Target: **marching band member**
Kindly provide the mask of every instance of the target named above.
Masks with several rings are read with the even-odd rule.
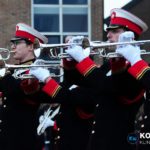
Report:
[[[60,130],[58,130],[57,136],[56,145],[59,150],[77,150],[75,149],[82,150],[86,150],[88,141],[89,139],[90,133],[92,126],[93,118],[93,114],[95,109],[95,105],[87,104],[88,105],[80,104],[81,103],[77,104],[68,103],[68,101],[64,100],[64,101],[61,105],[60,112],[56,120],[57,125]],[[70,90],[74,89],[74,90],[85,86],[83,83],[83,78],[75,68],[75,66],[76,62],[73,60],[63,59],[64,79],[63,81],[60,85],[65,88],[67,88]],[[81,36],[68,36],[64,39],[67,44],[67,40],[74,42],[75,38],[80,40]]]
[[[139,131],[137,132],[142,133],[149,133],[150,131],[150,95],[149,91],[150,87],[150,77],[149,79],[150,73],[150,68],[148,64],[148,63],[143,60],[142,60],[141,56],[141,52],[140,47],[135,45],[135,46],[128,44],[130,45],[125,45],[121,47],[119,46],[116,51],[117,53],[121,54],[124,58],[130,62],[131,66],[128,70],[129,73],[136,79],[141,83],[146,90],[146,99],[144,102],[143,109],[144,109],[141,115],[139,116],[141,117]],[[138,148],[138,150],[148,150],[150,147],[148,143],[146,144],[139,143]],[[121,38],[126,36],[124,33],[120,35]],[[141,142],[145,142],[144,140]]]
[[[68,97],[58,99],[56,101],[49,97],[49,103],[59,103],[61,104],[59,113],[55,119],[55,124],[57,125],[57,129],[54,127],[55,136],[54,141],[54,149],[63,150],[86,150],[89,139],[90,134],[92,127],[93,118],[93,114],[95,109],[95,105],[87,104],[87,105],[80,103],[73,102],[69,101]],[[63,82],[59,84],[64,88],[70,91],[71,89],[76,90],[84,87],[85,86],[83,83],[84,79],[75,68],[75,66],[76,62],[72,59],[63,59],[64,77],[64,78]],[[81,40],[81,37],[77,36],[66,36],[66,41],[69,37],[69,40]],[[45,129],[49,124],[51,127],[51,119],[48,118],[45,123]],[[41,73],[40,72],[41,76],[40,80],[42,81],[46,77]],[[32,75],[32,71],[37,71],[31,68],[30,72]],[[35,64],[37,63],[41,60],[37,60],[36,62],[35,60]],[[49,74],[47,71],[47,75],[45,76],[49,76]],[[44,68],[38,68],[40,69],[38,70],[42,69]],[[38,94],[38,98],[40,97]]]
[[[37,110],[39,106],[39,104],[29,97],[31,93],[31,89],[26,88],[26,86],[25,86],[29,80],[28,81],[19,79],[15,79],[12,74],[14,73],[10,72],[0,79],[0,91],[2,92],[3,104],[0,114],[1,119],[0,120],[0,132],[1,130],[0,137],[0,149],[5,150],[35,150],[36,148],[36,130],[37,126],[36,121]],[[48,42],[47,38],[31,27],[23,23],[18,23],[16,26],[15,36],[11,39],[11,48],[14,52],[14,59],[18,61],[20,65],[29,64],[33,63],[35,59],[34,51],[34,47],[33,45],[35,38],[39,39],[41,43],[46,43]],[[37,80],[33,79],[34,80],[30,79],[30,84],[32,84],[32,88],[35,88],[37,84]]]
[[[122,140],[124,136],[124,141],[125,143],[125,137],[127,137],[129,133],[134,131],[134,121],[136,113],[137,112],[141,102],[143,98],[142,89],[143,88],[139,83],[134,80],[130,74],[128,74],[127,70],[129,66],[123,58],[118,58],[116,59],[110,59],[110,63],[112,71],[112,75],[113,87],[114,87],[120,90],[120,94],[119,93],[118,95],[119,101],[123,104],[125,104],[121,106],[126,106],[128,107],[126,108],[130,110],[125,110],[123,114],[120,117],[124,115],[130,119],[126,122],[123,118],[122,123],[124,122],[128,128],[127,132],[125,132],[121,135],[123,136],[119,135]],[[124,32],[130,37],[124,38],[119,39],[121,42],[126,41],[124,42],[133,40],[135,34],[136,39],[142,33],[147,30],[147,26],[142,20],[130,13],[121,9],[113,9],[111,12],[111,18],[110,25],[107,29],[108,33],[107,36],[109,41],[112,42],[117,42],[120,34]],[[78,70],[87,78],[87,80],[91,86],[95,87],[100,88],[99,86],[101,86],[103,82],[107,82],[108,81],[104,81],[98,80],[99,77],[103,78],[101,74],[96,71],[99,69],[95,69],[95,65],[90,60],[84,56],[80,48],[76,53],[75,51],[71,49],[67,51],[69,55],[71,55],[75,60],[79,62],[77,66]],[[133,34],[128,34],[129,33],[124,31],[132,31],[135,33]],[[124,143],[124,148],[127,149],[127,142],[126,144]],[[96,138],[92,141],[94,142],[96,146]],[[133,61],[136,61],[136,58],[134,57]],[[126,96],[121,95],[123,96],[119,95],[121,94],[125,94]],[[116,121],[118,124],[117,118],[116,116]],[[132,91],[127,91],[130,89]],[[116,147],[120,145],[118,143],[118,145]],[[115,142],[114,140],[113,145]],[[127,84],[130,83],[130,85]],[[77,56],[80,55],[79,57]],[[122,76],[121,74],[122,71]],[[121,115],[121,110],[120,113]],[[98,141],[97,144],[98,146]],[[122,145],[123,147],[123,142]]]
[[[128,67],[124,59],[117,61],[113,59],[109,63],[105,64],[99,68],[97,68],[94,62],[88,57],[83,53],[83,48],[79,46],[75,46],[65,51],[79,63],[75,66],[79,71],[85,78],[86,87],[69,91],[64,88],[58,84],[55,80],[51,78],[49,73],[45,68],[31,69],[30,73],[47,84],[43,87],[43,91],[49,95],[52,99],[57,100],[62,100],[67,98],[68,103],[75,100],[75,103],[87,103],[96,104],[95,119],[93,123],[93,129],[91,132],[91,136],[88,147],[89,150],[100,150],[98,149],[109,150],[116,149],[129,150],[134,147],[127,141],[128,134],[134,131],[134,123],[135,115],[139,107],[144,100],[143,93],[144,95],[144,91],[140,84],[126,71]],[[126,30],[130,30],[134,32],[139,35],[147,29],[146,24],[140,19],[133,15],[128,12],[121,9],[113,9],[111,13],[111,23],[108,29],[108,39],[110,42],[114,42],[118,40],[119,35]],[[112,74],[107,73],[111,69]],[[43,74],[39,74],[40,71]]]

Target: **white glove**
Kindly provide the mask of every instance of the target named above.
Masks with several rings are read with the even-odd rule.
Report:
[[[40,125],[44,120],[44,123],[42,129],[44,132],[45,130],[45,129],[49,127],[54,126],[54,121],[52,120],[48,117],[45,118],[42,114],[39,119]]]
[[[140,60],[141,60],[140,52],[140,48],[137,46],[129,45],[125,45],[127,46],[121,47],[116,49],[116,52],[120,54],[131,63],[131,67],[133,65]]]
[[[138,46],[134,46],[129,44],[127,46],[127,44],[125,45],[121,45],[117,46],[116,52],[120,54],[121,55],[131,63],[131,65],[134,65],[137,61],[141,60],[140,52],[140,48]],[[120,35],[118,41],[119,42],[128,42],[133,41],[135,37],[133,32],[131,31],[127,31],[121,34]]]
[[[133,32],[131,31],[127,31],[125,32],[124,32],[119,35],[118,42],[128,42],[133,41],[135,37]],[[117,48],[127,46],[125,45],[120,45],[118,46],[117,47]]]
[[[70,43],[74,43],[81,44],[84,37],[85,36],[74,36],[67,42]]]
[[[49,76],[50,78],[50,71],[47,69],[40,67],[34,67],[34,65],[41,65],[45,63],[41,62],[44,60],[37,60],[33,63],[33,67],[30,69],[29,73],[34,76],[38,79],[43,82],[45,82],[45,81]]]
[[[78,62],[80,62],[88,56],[89,56],[90,52],[90,48],[83,49],[81,46],[77,46],[77,45],[69,49],[65,50],[67,54],[68,54]]]
[[[76,46],[76,44],[81,44],[84,37],[85,36],[74,36],[70,37],[70,38],[67,43],[71,43],[69,44],[74,43],[66,48],[69,49],[70,49]],[[66,60],[70,61],[74,60],[71,58],[66,58]]]

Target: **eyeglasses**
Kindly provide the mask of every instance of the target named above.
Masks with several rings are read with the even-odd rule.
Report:
[[[15,41],[11,41],[11,47],[12,45],[16,47],[18,45],[22,43],[27,43],[25,41],[17,40]]]

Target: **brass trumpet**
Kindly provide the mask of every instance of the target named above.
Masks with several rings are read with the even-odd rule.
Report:
[[[100,57],[107,58],[111,58],[122,57],[124,57],[119,54],[115,52],[111,52],[107,53],[105,49],[97,49],[97,51],[95,51],[91,50],[90,55],[91,56],[95,56],[96,55]],[[51,49],[50,51],[51,57],[57,59],[71,58],[71,56],[66,53],[60,53],[56,55],[56,53],[55,55]],[[141,55],[149,55],[150,53],[150,52],[149,52],[145,50],[141,50]]]
[[[115,43],[104,42],[100,43],[96,42],[90,42],[90,43],[89,47],[94,48],[107,48],[112,46],[127,45],[127,44],[140,45],[148,43],[150,43],[150,40],[143,40],[139,41],[135,41],[123,42],[113,42]],[[68,43],[64,44],[66,43],[60,44],[43,44],[39,43],[39,47],[36,48],[56,48],[54,47],[58,48],[57,47],[61,48],[69,46],[70,46],[74,45],[72,44],[81,45],[81,43],[77,44],[79,43]]]
[[[35,64],[29,65],[20,65],[6,64],[1,58],[0,63],[0,68],[1,68],[0,72],[0,76],[3,77],[4,77],[6,73],[10,70],[11,70],[15,69],[14,70],[13,76],[17,79],[26,79],[33,78],[35,77],[30,74],[25,74],[26,71],[33,67],[42,67],[52,69],[59,69],[63,66],[60,65],[60,63],[57,63],[55,62],[42,60],[42,63],[44,64],[34,65]],[[53,73],[51,73],[51,76],[54,77],[60,77],[64,74],[57,75]]]
[[[136,45],[140,45],[150,43],[150,40],[133,41],[125,42],[117,42],[113,43],[105,42],[100,43],[98,42],[88,42],[90,41],[86,38],[84,38],[82,43],[75,43],[59,44],[43,44],[39,43],[39,42],[35,44],[36,46],[36,48],[40,48],[41,52],[43,50],[41,49],[47,48],[47,51],[48,49],[51,57],[51,58],[60,59],[66,58],[70,58],[70,56],[66,53],[61,53],[57,54],[53,52],[53,48],[62,48],[74,45],[79,45],[84,47],[85,48],[89,47],[91,51],[90,54],[91,55],[97,55],[101,57],[109,58],[118,57],[122,57],[122,56],[114,52],[106,53],[106,50],[104,49],[115,46],[131,44]],[[143,55],[150,54],[150,52],[148,52],[144,50],[145,51],[141,51],[141,55]],[[97,49],[97,51],[93,51],[93,49]]]
[[[10,51],[9,49],[4,48],[0,48],[0,52],[1,58],[0,59],[4,60],[4,61],[9,59],[10,58],[10,54],[13,53],[14,53],[14,51]]]

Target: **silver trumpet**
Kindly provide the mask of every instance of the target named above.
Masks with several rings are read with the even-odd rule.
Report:
[[[62,48],[74,45],[79,45],[83,47],[84,48],[85,48],[89,47],[91,50],[90,55],[97,55],[101,57],[111,58],[114,57],[122,57],[122,56],[114,52],[107,52],[106,54],[106,49],[111,47],[124,45],[131,44],[136,45],[140,45],[150,43],[150,40],[133,41],[125,42],[117,42],[113,43],[105,42],[101,42],[101,43],[96,41],[96,42],[93,41],[89,42],[88,38],[84,38],[82,42],[83,43],[75,43],[59,44],[42,44],[37,42],[35,47],[40,48],[41,51],[46,48],[46,50],[48,50],[50,54],[51,58],[60,59],[67,58],[71,57],[66,53],[60,53],[56,54],[56,51],[54,54],[53,49],[56,48]],[[141,55],[145,55],[145,54],[149,55],[150,53],[150,52],[145,51],[141,51]],[[93,50],[96,49],[97,51]]]
[[[150,40],[142,40],[140,41],[136,41],[122,42],[113,42],[115,43],[103,42],[100,43],[96,42],[90,42],[90,43],[89,47],[94,48],[107,48],[112,46],[127,45],[127,44],[140,45],[150,43]],[[77,43],[69,43],[63,44],[65,43],[61,44],[43,44],[39,43],[39,47],[42,48],[48,48],[63,47],[72,46],[73,44],[80,45],[83,43],[80,44],[79,42],[79,44]]]
[[[42,122],[41,122],[37,128],[37,134],[40,135],[44,133],[45,131],[45,129],[43,127],[47,120],[47,118],[53,119],[58,113],[60,109],[60,106],[58,106],[54,111],[51,109],[51,105],[50,107],[44,114],[44,118]]]
[[[0,59],[4,60],[4,61],[9,59],[10,58],[10,54],[13,53],[14,53],[14,51],[10,51],[9,49],[4,48],[0,48],[0,55],[1,55]]]
[[[33,65],[35,64],[29,65],[20,65],[6,64],[4,60],[2,59],[0,59],[0,77],[4,77],[7,73],[8,72],[10,71],[8,70],[13,70],[14,68],[14,72],[13,74],[14,78],[19,79],[23,79],[36,78],[30,74],[26,74],[25,72],[31,68],[34,67],[41,67],[51,69],[59,69],[63,67],[59,64],[61,63],[56,62],[58,63],[55,62],[43,60],[42,61],[43,64]],[[54,77],[60,77],[64,74],[55,75],[57,74],[51,73],[51,76]]]

